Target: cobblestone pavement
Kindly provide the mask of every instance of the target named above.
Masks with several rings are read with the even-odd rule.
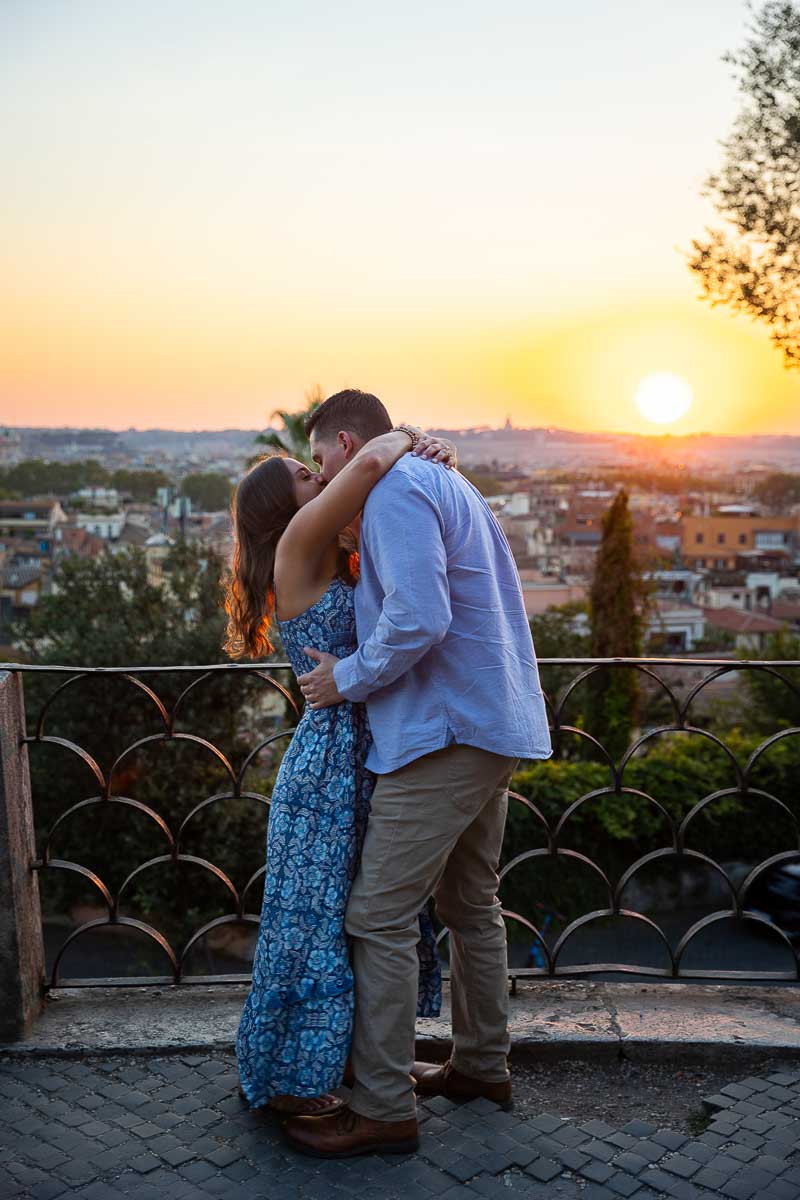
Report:
[[[166,1057],[63,1059],[0,1057],[0,1198],[50,1200],[63,1196],[85,1200],[162,1200],[227,1196],[242,1200],[342,1200],[351,1195],[363,1200],[465,1200],[482,1197],[602,1200],[725,1197],[735,1200],[800,1200],[800,1071],[744,1078],[703,1101],[711,1116],[707,1129],[694,1138],[635,1119],[619,1129],[596,1119],[581,1125],[547,1113],[525,1118],[482,1100],[458,1107],[439,1097],[420,1105],[421,1142],[418,1154],[397,1158],[367,1157],[333,1162],[300,1157],[286,1146],[274,1117],[249,1112],[236,1095],[237,1081],[233,1056],[217,1053]]]

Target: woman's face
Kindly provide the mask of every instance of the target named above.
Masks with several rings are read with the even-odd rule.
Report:
[[[298,507],[302,507],[311,500],[318,496],[326,483],[319,472],[310,470],[305,464],[293,459],[285,459],[286,465],[292,474],[295,497]]]

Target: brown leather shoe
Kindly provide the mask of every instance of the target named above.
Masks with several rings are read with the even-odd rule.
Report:
[[[358,1114],[346,1106],[342,1110],[327,1116],[312,1116],[292,1117],[283,1126],[289,1145],[302,1153],[321,1158],[346,1158],[370,1153],[401,1154],[413,1152],[418,1148],[418,1127],[416,1118],[398,1122],[378,1121]]]
[[[416,1090],[418,1096],[432,1096],[441,1095],[453,1101],[467,1101],[479,1098],[485,1098],[497,1104],[506,1111],[513,1107],[511,1078],[500,1082],[493,1082],[476,1079],[461,1073],[453,1068],[449,1059],[445,1064],[414,1062],[413,1073],[417,1081]]]

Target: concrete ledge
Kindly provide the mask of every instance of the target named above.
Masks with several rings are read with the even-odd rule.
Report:
[[[677,1057],[683,1062],[727,1059],[739,1064],[777,1055],[800,1059],[800,987],[787,987],[539,981],[518,985],[517,995],[511,998],[512,1056],[518,1060],[613,1059],[623,1058],[656,1061]],[[246,985],[197,987],[60,989],[50,994],[43,1014],[27,1039],[0,1047],[0,1053],[15,1055],[79,1056],[91,1053],[163,1053],[232,1048],[247,989]],[[446,989],[442,1018],[417,1022],[418,1051],[437,1060],[446,1056],[450,1040],[449,996]]]

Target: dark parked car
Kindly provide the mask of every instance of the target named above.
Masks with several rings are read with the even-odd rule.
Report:
[[[800,945],[800,862],[780,864],[762,874],[748,892],[746,908],[768,917],[778,927],[787,934],[795,945]]]

